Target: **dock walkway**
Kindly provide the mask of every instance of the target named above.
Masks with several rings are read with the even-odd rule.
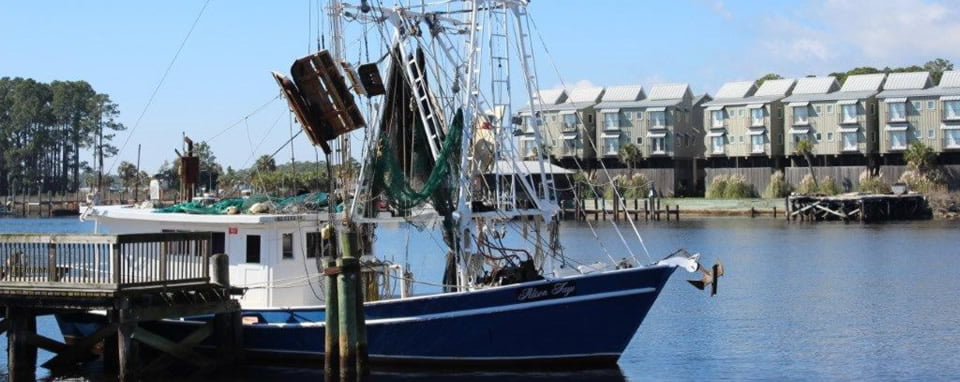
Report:
[[[174,357],[201,367],[208,367],[232,360],[239,341],[240,326],[239,303],[231,298],[226,255],[212,255],[212,235],[208,233],[160,233],[124,235],[82,235],[0,234],[0,302],[6,313],[0,328],[8,333],[8,369],[12,380],[34,380],[38,347],[56,353],[55,357],[41,365],[53,371],[72,368],[93,357],[92,349],[103,342],[104,366],[118,370],[121,380],[135,379],[139,372],[137,356],[138,342],[167,353],[143,369],[152,370]],[[176,343],[144,330],[137,323],[202,314],[214,314],[215,319],[199,333],[187,337],[192,342],[198,343],[216,332],[221,359],[213,360],[193,352],[187,343]],[[36,334],[37,315],[83,313],[91,310],[106,311],[107,324],[89,337],[62,342]]]

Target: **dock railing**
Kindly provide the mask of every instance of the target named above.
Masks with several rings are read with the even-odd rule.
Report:
[[[0,289],[17,289],[118,291],[134,288],[167,287],[177,285],[210,283],[211,233],[178,233],[167,233],[114,235],[43,234],[0,234]]]

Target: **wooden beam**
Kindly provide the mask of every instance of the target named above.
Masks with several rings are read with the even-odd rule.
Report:
[[[54,353],[59,353],[64,351],[69,347],[63,343],[35,333],[28,333],[26,337],[26,341],[39,348],[41,348]]]
[[[176,343],[161,336],[148,331],[140,327],[133,328],[133,338],[138,341],[146,345],[162,351],[177,358],[200,367],[210,367],[216,364],[212,360],[194,351],[191,347],[181,343]],[[200,342],[213,332],[213,325],[203,325],[198,330],[191,334],[191,336],[201,337]]]
[[[80,358],[88,356],[91,352],[89,350],[103,339],[116,331],[119,325],[112,323],[100,329],[91,336],[85,337],[72,346],[61,352],[53,358],[44,363],[42,366],[49,369],[53,369],[66,367],[76,363]]]
[[[215,313],[224,313],[236,311],[240,309],[238,301],[232,300],[226,300],[224,301],[218,301],[194,304],[178,304],[170,306],[166,306],[130,309],[130,315],[125,319],[137,322],[148,321],[155,321],[167,318],[176,318],[181,317]]]
[[[195,347],[210,336],[213,331],[207,328],[214,324],[212,321],[199,328],[180,341],[180,345],[188,347]],[[173,358],[170,354],[163,353],[146,367],[144,369],[144,374],[148,374],[165,370],[170,365]]]

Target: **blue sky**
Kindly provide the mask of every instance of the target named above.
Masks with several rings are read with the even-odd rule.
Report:
[[[726,81],[752,79],[772,71],[788,77],[821,74],[867,65],[879,67],[920,64],[938,56],[960,62],[960,0],[887,0],[875,2],[838,0],[769,1],[678,0],[674,1],[536,0],[529,6],[551,55],[537,55],[541,87],[632,84],[650,85],[668,82],[689,82],[696,93],[714,92]],[[135,161],[137,144],[143,144],[142,168],[153,173],[164,160],[171,160],[182,131],[196,140],[209,139],[229,126],[240,123],[209,142],[223,166],[248,167],[258,155],[271,153],[289,138],[290,124],[284,103],[278,100],[248,119],[243,117],[278,94],[270,70],[287,71],[292,60],[306,54],[316,30],[316,17],[308,15],[310,0],[286,1],[212,0],[119,159]],[[203,0],[154,2],[112,1],[35,1],[3,2],[0,11],[0,76],[21,76],[42,80],[87,80],[99,91],[107,93],[121,106],[121,120],[131,129],[203,4]],[[314,159],[314,150],[303,137],[293,146],[298,159]],[[289,148],[277,156],[278,162],[290,160]],[[118,135],[117,145],[126,140],[130,130]]]

